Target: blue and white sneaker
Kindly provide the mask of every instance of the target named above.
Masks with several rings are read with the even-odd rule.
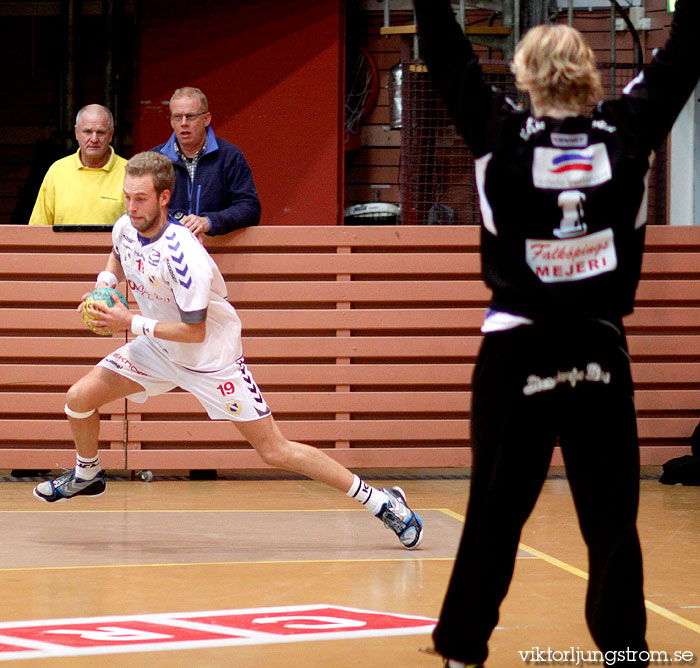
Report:
[[[422,539],[423,527],[421,518],[407,506],[405,494],[399,486],[380,490],[389,496],[389,502],[385,504],[376,516],[383,521],[386,528],[391,529],[395,532],[403,546],[410,550],[418,547]]]
[[[63,502],[75,496],[81,495],[90,496],[100,496],[105,492],[106,484],[104,471],[101,470],[93,479],[86,480],[76,477],[75,468],[53,480],[40,483],[33,491],[34,496],[38,499],[49,503],[56,502]]]

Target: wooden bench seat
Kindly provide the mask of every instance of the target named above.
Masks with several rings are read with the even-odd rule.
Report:
[[[205,241],[227,282],[229,298],[242,318],[245,358],[286,436],[325,448],[336,459],[351,467],[440,467],[468,465],[471,378],[481,339],[480,328],[489,294],[480,278],[479,229],[472,227],[323,227],[299,228],[260,227]],[[108,353],[127,340],[126,334],[100,338],[87,330],[75,308],[82,294],[90,290],[112,244],[109,233],[55,233],[51,229],[5,226],[0,244],[0,468],[52,468],[72,465],[74,456],[70,432],[63,410],[66,389]],[[700,230],[693,228],[651,228],[635,312],[626,322],[635,378],[642,462],[656,465],[688,451],[688,438],[700,417]],[[103,407],[102,458],[107,468],[164,470],[262,468],[259,457],[226,421],[210,421],[194,397],[177,390],[142,404],[120,400]]]

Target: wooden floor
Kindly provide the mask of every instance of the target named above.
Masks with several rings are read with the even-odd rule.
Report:
[[[292,480],[142,481],[110,480],[105,496],[50,506],[39,502],[30,495],[35,482],[0,482],[0,591],[4,594],[0,625],[8,622],[245,609],[322,604],[435,619],[438,614],[460,533],[469,481],[465,478],[390,481],[372,480],[377,485],[400,484],[427,527],[422,548],[413,552],[402,549],[393,535],[354,502],[313,482]],[[524,666],[519,653],[535,648],[595,650],[583,620],[586,559],[566,481],[555,475],[549,481],[524,531],[515,577],[492,640],[489,667]],[[700,654],[700,488],[663,486],[653,479],[643,479],[639,527],[644,552],[649,620],[648,640],[652,649]],[[162,651],[8,660],[7,664],[36,668],[131,667],[349,668],[354,667],[439,668],[440,660],[418,650],[431,645],[428,633],[295,642],[171,649]],[[0,663],[7,655],[0,627]],[[591,475],[610,475],[602,470]]]

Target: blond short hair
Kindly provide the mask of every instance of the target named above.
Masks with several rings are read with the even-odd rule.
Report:
[[[518,89],[526,92],[545,107],[557,106],[561,107],[583,109],[588,105],[595,104],[602,99],[602,86],[593,51],[579,31],[567,25],[539,25],[529,30],[517,45],[512,67]]]
[[[146,151],[137,154],[130,158],[125,168],[127,176],[137,176],[152,175],[155,192],[159,195],[166,190],[172,191],[174,186],[174,169],[171,160],[166,156],[156,152]]]
[[[194,97],[199,99],[203,112],[209,112],[208,104],[208,100],[204,93],[199,88],[187,86],[186,87],[179,88],[174,91],[170,99],[170,105],[173,100],[185,97]]]

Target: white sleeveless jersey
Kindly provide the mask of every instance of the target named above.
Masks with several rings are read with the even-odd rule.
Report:
[[[234,308],[226,300],[226,285],[218,268],[208,253],[190,231],[170,218],[158,236],[152,240],[142,237],[131,224],[128,215],[124,215],[116,221],[112,231],[113,251],[120,261],[128,283],[143,316],[161,321],[179,321],[187,323],[206,322],[206,339],[201,343],[183,343],[157,339],[147,339],[150,345],[173,362],[195,371],[208,372],[219,370],[232,364],[242,355],[241,324]]]

